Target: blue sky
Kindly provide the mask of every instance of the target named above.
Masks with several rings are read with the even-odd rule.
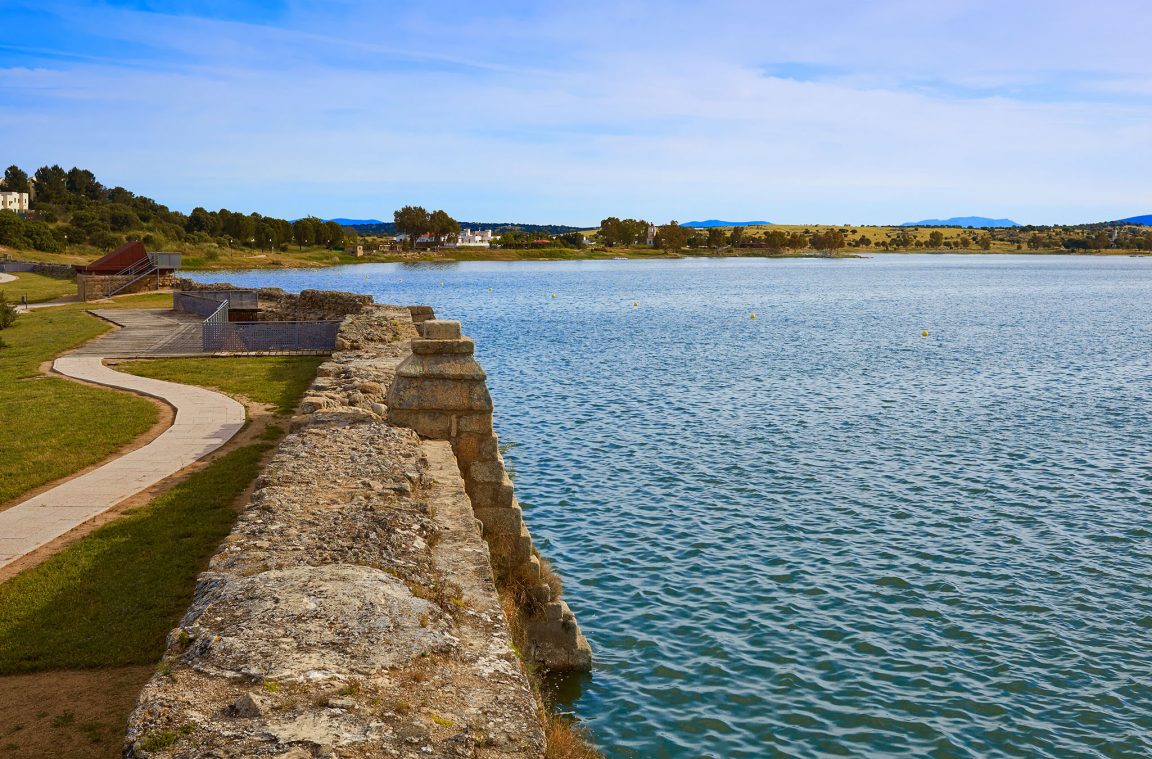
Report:
[[[1152,6],[1144,0],[986,0],[715,0],[709,3],[633,0],[466,2],[457,0],[294,2],[0,2],[0,164],[87,166],[106,184],[121,185],[187,212],[196,205],[295,217],[306,215],[388,218],[398,206],[416,202],[468,220],[593,224],[608,214],[652,219],[753,218],[788,223],[894,223],[928,217],[977,214],[1034,223],[1079,223],[1152,212]]]

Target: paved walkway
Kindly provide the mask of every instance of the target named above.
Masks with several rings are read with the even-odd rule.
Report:
[[[0,272],[0,284],[15,281],[18,278],[11,274]]]
[[[222,394],[197,387],[119,373],[102,364],[101,356],[69,354],[56,359],[52,368],[66,376],[161,398],[176,408],[175,420],[172,426],[149,444],[8,509],[0,512],[0,568],[59,537],[128,498],[172,475],[222,446],[243,427],[246,412],[241,404]]]
[[[202,354],[202,318],[197,315],[178,313],[169,309],[96,309],[89,312],[123,328],[111,331],[75,350],[72,355],[84,355],[111,358],[151,357]]]

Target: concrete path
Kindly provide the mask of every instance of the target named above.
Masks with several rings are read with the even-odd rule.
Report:
[[[77,477],[0,513],[0,568],[59,537],[128,498],[172,475],[222,446],[241,429],[245,421],[245,410],[241,404],[222,394],[197,387],[119,373],[104,365],[99,355],[65,355],[55,360],[53,367],[59,373],[81,380],[133,391],[165,400],[176,409],[175,421],[171,427],[150,443],[86,474]]]
[[[0,272],[0,284],[9,282],[16,281],[17,277],[11,274]]]
[[[89,312],[123,328],[109,332],[73,351],[72,355],[85,355],[112,358],[151,357],[202,354],[202,318],[197,315],[178,313],[169,309],[96,309]]]

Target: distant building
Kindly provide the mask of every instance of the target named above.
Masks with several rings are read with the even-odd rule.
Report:
[[[0,210],[10,210],[21,214],[29,211],[29,193],[9,191],[0,191]]]
[[[493,239],[493,232],[489,230],[478,231],[474,232],[466,229],[458,234],[455,242],[446,243],[446,247],[452,248],[457,247],[490,247]]]
[[[649,225],[646,232],[646,245],[650,247],[655,245],[655,239],[657,235],[658,231],[657,227],[653,225]]]

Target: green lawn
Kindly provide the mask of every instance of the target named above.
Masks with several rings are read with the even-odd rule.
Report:
[[[192,358],[139,360],[120,363],[116,366],[117,370],[141,376],[214,388],[233,395],[241,395],[255,402],[274,405],[276,413],[290,415],[315,376],[317,367],[326,359],[316,356],[280,357]]]
[[[134,395],[83,385],[58,377],[40,375],[38,365],[107,330],[110,325],[79,310],[51,308],[19,316],[14,326],[0,332],[8,347],[0,349],[0,503],[7,502],[28,491],[104,459],[148,429],[157,421],[157,410],[150,401]]]
[[[104,526],[31,569],[0,585],[0,674],[154,663],[164,650],[166,636],[189,605],[197,576],[231,528],[237,514],[231,506],[258,473],[260,457],[272,444],[259,442],[230,452],[142,508]]]
[[[16,281],[0,284],[0,293],[4,293],[9,302],[19,303],[22,295],[27,295],[30,303],[49,301],[69,295],[75,295],[77,291],[75,281],[71,280],[54,278],[32,273],[15,273]]]

